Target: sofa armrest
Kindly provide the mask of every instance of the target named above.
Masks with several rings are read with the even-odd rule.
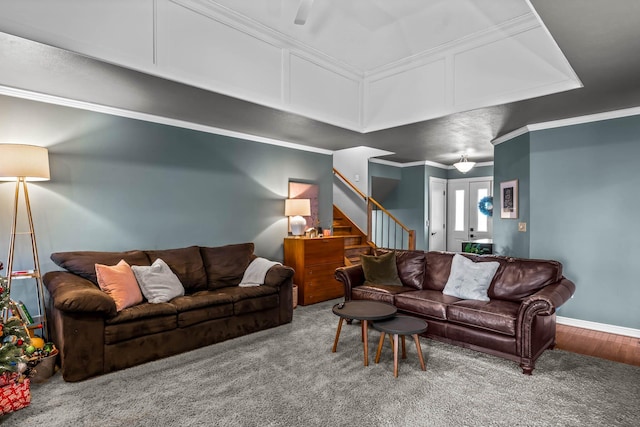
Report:
[[[268,270],[264,280],[264,285],[278,288],[287,283],[287,279],[293,278],[294,273],[294,269],[290,267],[279,264],[273,266]]]
[[[521,305],[520,317],[527,311],[534,310],[536,314],[545,315],[550,315],[554,314],[556,309],[562,305],[571,298],[575,291],[575,284],[571,281],[563,277],[559,282],[547,286],[530,296],[524,299]]]
[[[280,302],[279,313],[279,324],[284,324],[292,321],[293,311],[293,281],[294,269],[290,267],[279,264],[273,266],[268,270],[264,280],[264,285],[277,288]]]
[[[44,283],[49,292],[55,308],[63,312],[77,312],[96,313],[111,317],[115,316],[117,312],[116,306],[114,300],[90,281],[72,273],[63,271],[53,271],[45,274],[43,278]]]
[[[345,301],[351,300],[351,290],[355,287],[360,286],[365,282],[364,273],[361,265],[351,265],[353,266],[339,267],[337,268],[334,275],[337,280],[343,283],[344,289]]]
[[[563,277],[560,281],[545,287],[534,294],[524,299],[520,307],[517,324],[517,338],[516,343],[521,359],[521,365],[524,373],[530,374],[538,354],[543,351],[547,342],[555,342],[555,319],[554,314],[557,308],[569,300],[575,291],[575,283]]]

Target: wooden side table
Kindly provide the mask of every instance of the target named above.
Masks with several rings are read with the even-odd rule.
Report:
[[[373,328],[381,332],[381,334],[375,359],[375,363],[379,362],[380,356],[386,333],[394,335],[392,345],[394,360],[394,377],[398,377],[398,349],[399,345],[398,341],[400,335],[402,338],[402,347],[403,359],[406,358],[405,340],[404,339],[406,335],[411,335],[414,340],[422,370],[425,372],[426,368],[419,340],[418,334],[424,333],[427,329],[428,325],[424,320],[412,317],[399,315],[386,320],[373,322]]]
[[[380,320],[394,316],[397,311],[396,307],[388,303],[365,300],[354,300],[334,305],[332,310],[334,314],[340,317],[339,323],[337,329],[332,352],[336,352],[339,338],[342,326],[344,320],[358,320],[362,321],[362,335],[364,351],[364,366],[368,366],[368,321]]]

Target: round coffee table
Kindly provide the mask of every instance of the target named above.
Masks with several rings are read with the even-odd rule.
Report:
[[[361,331],[364,349],[364,365],[368,367],[368,322],[385,319],[395,315],[397,311],[396,307],[390,304],[376,301],[362,300],[354,300],[334,305],[332,309],[333,313],[340,317],[332,350],[332,352],[336,352],[339,338],[342,326],[344,320],[361,320],[362,331]]]
[[[426,368],[419,340],[418,334],[424,333],[427,329],[428,325],[424,320],[403,315],[399,315],[392,318],[380,321],[376,321],[372,324],[373,328],[381,332],[381,334],[375,359],[375,363],[379,362],[380,356],[386,333],[393,335],[392,347],[394,358],[394,377],[398,377],[398,337],[402,336],[402,359],[406,358],[405,339],[405,335],[411,335],[414,340],[422,370],[425,372]]]

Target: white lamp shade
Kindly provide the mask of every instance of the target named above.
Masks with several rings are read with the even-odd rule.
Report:
[[[462,173],[466,173],[472,169],[475,165],[477,163],[468,161],[467,156],[468,155],[462,155],[460,161],[456,163],[452,164],[456,169]]]
[[[285,216],[290,216],[290,223],[291,231],[294,236],[299,236],[303,235],[306,227],[306,220],[302,217],[311,215],[310,206],[310,199],[285,199]]]
[[[310,199],[285,199],[285,216],[311,216],[310,205]]]
[[[0,181],[14,181],[19,178],[23,178],[27,181],[46,181],[50,179],[49,161],[47,148],[38,146],[15,144],[0,144]]]

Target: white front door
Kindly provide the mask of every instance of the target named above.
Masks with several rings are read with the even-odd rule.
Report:
[[[462,252],[462,242],[488,238],[492,238],[492,218],[481,213],[479,209],[479,203],[482,198],[492,195],[492,178],[481,178],[448,180],[447,217],[448,224],[447,251]]]
[[[482,213],[479,208],[479,203],[484,197],[488,197],[492,195],[492,181],[478,181],[469,183],[470,210],[469,211],[469,240],[488,239],[492,238],[492,217],[487,216]]]
[[[429,225],[428,229],[429,235],[429,250],[438,251],[446,251],[446,191],[447,181],[439,178],[430,177],[429,182]]]

